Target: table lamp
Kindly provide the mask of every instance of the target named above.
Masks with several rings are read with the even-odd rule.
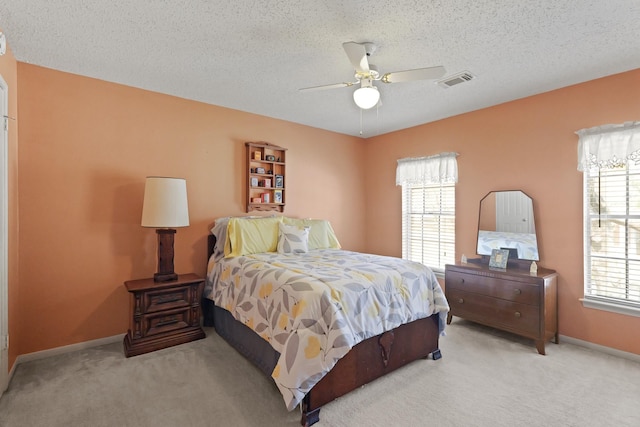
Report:
[[[154,282],[164,282],[178,279],[174,270],[174,236],[176,232],[175,227],[184,227],[189,225],[188,204],[187,199],[186,180],[181,178],[161,177],[146,177],[141,226],[156,228],[158,239],[158,271],[154,275]]]

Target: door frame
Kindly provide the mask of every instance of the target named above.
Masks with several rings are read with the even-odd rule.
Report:
[[[8,85],[0,74],[0,397],[8,386],[9,377],[8,366],[8,347],[9,343],[8,336],[8,192],[9,188],[8,183],[8,125]]]

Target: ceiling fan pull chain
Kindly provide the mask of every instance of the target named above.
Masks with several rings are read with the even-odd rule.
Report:
[[[363,116],[362,109],[359,109],[360,115],[360,131],[359,133],[362,137],[363,133]]]

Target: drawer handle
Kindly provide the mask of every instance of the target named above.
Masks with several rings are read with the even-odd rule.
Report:
[[[178,295],[179,296],[173,295],[169,295],[167,296],[158,296],[156,300],[158,304],[164,304],[178,301],[182,300],[182,297]]]
[[[464,299],[463,298],[459,298],[458,301],[458,303],[462,304],[464,303]]]
[[[172,324],[178,323],[178,318],[175,316],[172,317],[164,318],[156,324],[156,327],[160,327],[165,326]]]
[[[522,317],[521,316],[521,313],[517,311],[515,313],[515,317],[518,318]]]
[[[514,291],[514,292],[516,295],[520,295],[522,292],[521,290],[516,288]]]

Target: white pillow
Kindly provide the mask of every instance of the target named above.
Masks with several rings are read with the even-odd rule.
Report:
[[[309,227],[299,227],[295,225],[288,225],[280,222],[279,225],[279,233],[277,247],[277,251],[282,254],[293,253],[304,253],[308,252],[309,232]]]
[[[299,227],[310,227],[309,240],[309,250],[330,248],[339,249],[342,248],[328,220],[316,219],[301,219],[284,217],[282,222],[288,225],[295,225]]]

